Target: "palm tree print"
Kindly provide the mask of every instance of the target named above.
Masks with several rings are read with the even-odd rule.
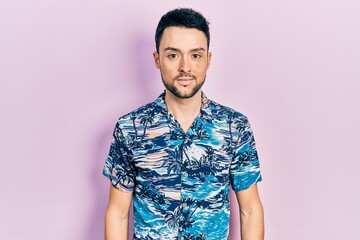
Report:
[[[182,213],[181,211],[182,217],[180,219],[179,225],[179,229],[181,232],[186,230],[187,229],[192,227],[195,221],[192,217],[194,213],[195,213],[197,209],[193,210],[187,209],[183,209]]]
[[[180,207],[176,208],[174,212],[168,211],[165,216],[165,221],[168,225],[169,227],[174,228],[178,227],[179,225],[179,221],[181,213],[180,212]]]
[[[166,158],[162,165],[162,167],[167,166],[167,173],[169,174],[173,173],[177,174],[180,173],[181,166],[180,163],[181,154],[178,148],[175,148],[173,151],[169,149],[166,149],[167,155],[168,153],[168,158]]]
[[[133,191],[133,200],[135,229],[133,239],[151,240],[158,239],[166,240],[181,236],[189,240],[226,240],[228,236],[228,222],[230,210],[229,185],[237,192],[246,189],[254,183],[261,181],[261,177],[258,158],[253,135],[248,119],[240,113],[210,100],[203,94],[200,115],[195,119],[187,133],[183,131],[179,123],[167,110],[164,92],[153,102],[143,106],[119,118],[113,133],[113,140],[103,170],[103,174],[108,177],[116,188],[128,191]],[[219,220],[214,228],[214,218]]]
[[[206,235],[203,233],[199,234],[201,235],[194,236],[196,235],[192,233],[188,233],[188,234],[184,236],[184,240],[204,240],[206,239]]]

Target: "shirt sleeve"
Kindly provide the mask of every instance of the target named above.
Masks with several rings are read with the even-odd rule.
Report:
[[[235,192],[245,190],[254,184],[261,181],[262,177],[260,171],[260,166],[253,133],[250,124],[246,116],[240,116],[234,120],[232,128],[234,129],[235,133],[233,136],[234,149],[233,153],[234,153],[230,168],[230,183],[232,187]]]
[[[129,191],[134,191],[135,173],[135,169],[131,160],[131,154],[128,147],[127,147],[125,139],[118,123],[117,123],[114,130],[111,144],[108,156],[107,156],[103,170],[103,175],[107,177],[111,182],[114,187],[120,190]]]

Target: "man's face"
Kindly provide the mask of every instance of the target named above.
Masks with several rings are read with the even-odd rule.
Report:
[[[179,98],[190,98],[196,94],[205,81],[206,76],[206,72],[210,65],[211,59],[211,54],[207,48],[207,38],[203,32],[194,28],[172,27],[168,27],[164,30],[161,42],[160,40],[159,52],[154,52],[154,58],[156,67],[160,69],[162,80],[166,89]]]

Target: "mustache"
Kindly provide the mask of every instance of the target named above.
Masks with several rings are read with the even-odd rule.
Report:
[[[185,74],[180,74],[176,76],[175,76],[174,80],[176,80],[180,78],[191,78],[195,80],[197,79],[196,76],[189,73]]]

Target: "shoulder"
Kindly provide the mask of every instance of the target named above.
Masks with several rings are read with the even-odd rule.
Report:
[[[123,141],[129,145],[133,145],[138,135],[139,130],[141,130],[144,126],[147,121],[150,121],[150,119],[157,108],[156,102],[151,102],[139,107],[138,108],[119,117],[116,124],[114,131],[114,136]]]
[[[155,106],[154,102],[151,102],[139,107],[136,109],[123,115],[118,118],[118,123],[120,126],[125,124],[130,121],[131,122],[136,119],[138,119],[144,117],[148,115],[156,109],[156,104]]]
[[[208,100],[208,107],[211,111],[212,119],[216,121],[221,122],[227,126],[231,131],[232,137],[238,138],[236,137],[238,137],[246,132],[250,132],[251,130],[250,124],[247,116],[243,113],[233,108],[216,102],[212,100]]]
[[[237,120],[247,120],[247,116],[244,113],[234,109],[234,108],[227,106],[224,105],[212,100],[208,99],[208,106],[211,111],[213,117],[217,118],[220,120],[236,121]]]

